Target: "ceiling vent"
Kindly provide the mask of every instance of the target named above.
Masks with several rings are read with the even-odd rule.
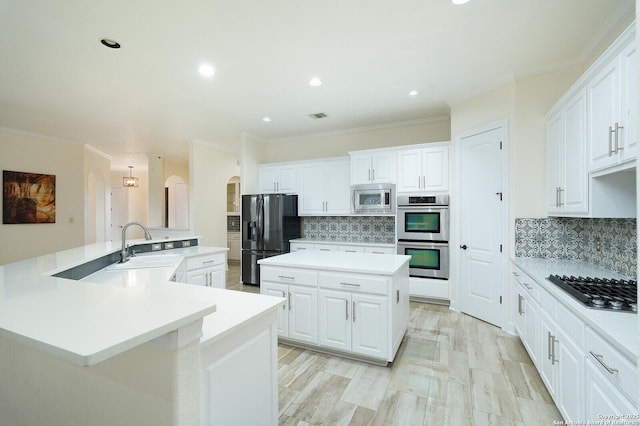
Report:
[[[315,120],[324,118],[328,117],[328,115],[324,113],[315,113],[313,114],[309,114],[309,117]]]

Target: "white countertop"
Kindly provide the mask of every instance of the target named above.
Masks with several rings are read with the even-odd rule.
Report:
[[[342,241],[321,240],[309,238],[300,238],[296,239],[291,239],[290,242],[301,243],[319,244],[336,245],[368,246],[375,247],[394,248],[396,243],[375,243],[352,241]]]
[[[409,262],[411,256],[388,254],[373,254],[357,253],[310,251],[299,251],[262,259],[257,262],[261,265],[292,267],[307,269],[321,269],[331,271],[336,271],[386,275],[392,275]]]
[[[533,258],[513,258],[512,261],[562,304],[631,360],[636,362],[639,351],[638,342],[638,315],[633,313],[599,310],[586,307],[566,292],[548,280],[547,277],[552,274],[625,279],[635,279],[635,277],[628,277],[590,264],[582,261]]]
[[[281,299],[268,297],[258,302],[249,303],[243,312],[242,296],[223,297],[225,290],[167,281],[180,261],[171,267],[134,269],[114,271],[99,271],[79,281],[49,276],[120,250],[120,243],[99,243],[0,266],[0,335],[82,366],[92,365],[193,322],[215,312],[220,302],[233,301],[234,307],[220,307],[223,312],[242,311],[237,315],[224,317],[219,315],[205,321],[209,326],[208,339],[239,325],[237,321],[259,315],[262,311],[280,306]],[[228,248],[194,247],[166,251],[186,255],[226,252]],[[142,240],[141,243],[155,242]]]

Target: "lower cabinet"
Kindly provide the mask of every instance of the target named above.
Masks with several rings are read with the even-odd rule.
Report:
[[[516,331],[532,359],[543,381],[564,419],[570,422],[600,421],[635,420],[626,416],[638,412],[637,403],[638,388],[636,360],[631,360],[622,354],[568,308],[516,266],[512,264],[514,323]]]
[[[185,282],[190,284],[206,286],[225,289],[226,285],[226,276],[225,253],[217,253],[215,254],[210,254],[187,257],[177,270],[184,270],[186,264],[186,271],[180,273],[176,273],[175,281],[180,282]]]
[[[310,344],[320,349],[333,350],[381,363],[393,361],[407,327],[409,316],[408,265],[391,276],[269,266],[262,264],[260,293],[285,298],[286,302],[279,311],[278,324],[278,334],[292,343]]]
[[[298,340],[302,342],[311,343],[317,343],[317,324],[316,320],[317,312],[317,300],[318,294],[315,288],[266,282],[261,285],[261,293],[274,296],[283,297],[287,300],[278,314],[278,333],[280,336]]]
[[[374,295],[358,294],[340,291],[320,289],[318,294],[319,300],[319,344],[325,346],[366,356],[381,357],[387,356],[387,309],[386,298]]]
[[[260,292],[264,294],[285,298],[286,302],[279,311],[277,326],[279,336],[292,339],[306,343],[317,344],[317,321],[318,291],[316,287],[317,277],[308,271],[297,269],[261,267],[261,275]]]
[[[540,319],[541,356],[539,369],[541,376],[560,411],[566,419],[575,421],[583,419],[584,407],[584,357],[583,350],[550,319],[547,315],[543,314]]]
[[[600,366],[593,360],[588,360],[585,364],[585,375],[586,407],[585,420],[612,420],[611,424],[618,424],[614,422],[622,420],[637,421],[638,417],[620,418],[605,418],[602,416],[613,415],[623,416],[626,415],[637,415],[637,407],[630,403],[611,382],[609,378],[604,375],[608,372],[603,373]]]
[[[395,254],[396,252],[395,247],[386,247],[377,245],[355,244],[340,244],[340,242],[330,243],[320,243],[300,242],[292,241],[290,244],[290,252],[303,251],[336,251],[354,253],[386,254]]]

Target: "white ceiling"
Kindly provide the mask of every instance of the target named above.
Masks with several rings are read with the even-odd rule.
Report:
[[[236,149],[241,131],[267,140],[448,115],[450,104],[507,78],[553,69],[585,60],[624,18],[634,14],[634,0],[474,0],[463,6],[452,5],[449,0],[324,0],[194,0],[183,2],[148,0],[0,0],[0,123],[1,127],[42,134],[90,145],[114,157],[114,162],[124,166],[147,153],[158,153],[168,157],[187,158],[187,141],[200,140]],[[202,61],[213,64],[217,72],[211,80],[201,78],[196,70]],[[105,37],[122,43],[120,50],[108,49],[99,43]],[[306,84],[315,75],[325,83],[316,89]],[[324,112],[330,117],[313,121],[307,114]],[[418,89],[420,95],[412,99],[407,92]],[[261,122],[263,116],[270,116],[272,123]]]

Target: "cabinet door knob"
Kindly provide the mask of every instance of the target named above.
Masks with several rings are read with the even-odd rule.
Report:
[[[460,248],[464,250],[467,250],[468,248],[469,247],[465,244],[461,245],[460,244]]]

